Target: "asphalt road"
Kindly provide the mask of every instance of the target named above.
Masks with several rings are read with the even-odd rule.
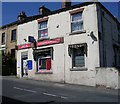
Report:
[[[3,77],[2,80],[2,104],[37,104],[41,103],[48,104],[54,104],[55,102],[59,102],[60,104],[63,102],[71,102],[71,104],[73,104],[73,102],[91,102],[96,104],[96,102],[111,102],[111,104],[116,103],[118,103],[118,90],[107,89],[103,88],[90,87],[84,86],[75,85],[65,84],[56,83],[46,82],[41,81],[27,80],[26,78],[22,79],[17,78],[13,77]]]

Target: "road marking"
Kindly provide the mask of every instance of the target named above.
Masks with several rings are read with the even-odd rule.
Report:
[[[54,96],[62,98],[63,99],[68,99],[68,97],[55,95],[55,94],[46,93],[42,93],[45,95],[52,96],[56,97]]]
[[[61,96],[62,99],[67,99],[69,97]]]
[[[26,89],[25,89],[17,87],[12,87],[19,90],[23,90],[29,92],[35,93],[37,92],[32,90]]]
[[[20,90],[24,90],[22,88],[14,87],[13,88]]]
[[[43,93],[44,95],[53,96],[58,96],[53,94],[48,93]]]
[[[36,93],[37,92],[33,90],[23,89],[25,91]]]

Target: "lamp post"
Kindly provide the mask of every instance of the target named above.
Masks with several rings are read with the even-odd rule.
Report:
[[[36,38],[35,40],[33,36],[28,36],[28,42],[30,42],[32,46],[33,52],[33,57],[36,62],[36,51],[37,47],[36,42]]]

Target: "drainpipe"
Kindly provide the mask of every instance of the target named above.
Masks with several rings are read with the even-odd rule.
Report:
[[[105,49],[104,36],[103,23],[103,13],[101,9],[101,21],[102,33],[102,40],[103,52],[103,67],[107,66],[106,65],[106,60]]]

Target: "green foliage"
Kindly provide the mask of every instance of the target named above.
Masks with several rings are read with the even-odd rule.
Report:
[[[16,60],[14,56],[13,58],[9,52],[8,54],[4,54],[6,55],[1,59],[3,60],[2,63],[2,71],[3,75],[5,75],[16,74]]]

